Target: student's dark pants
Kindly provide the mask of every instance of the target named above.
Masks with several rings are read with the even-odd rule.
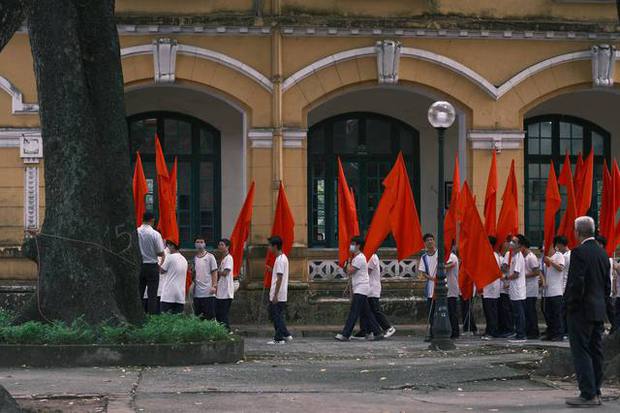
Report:
[[[562,329],[563,335],[568,335],[567,313],[566,303],[563,297],[562,300]]]
[[[142,263],[139,281],[139,290],[140,298],[144,297],[145,290],[147,290],[147,314],[157,314],[159,311],[159,302],[157,299],[157,295],[159,283],[159,268],[157,263],[150,264]]]
[[[525,309],[526,327],[526,334],[527,338],[536,339],[540,336],[538,325],[537,309],[536,307],[537,297],[527,297],[525,301],[526,311]]]
[[[448,314],[451,326],[451,338],[458,338],[460,333],[457,309],[457,297],[448,297],[447,300],[448,310]]]
[[[226,327],[226,329],[230,331],[229,317],[229,313],[232,302],[232,299],[216,299],[215,313],[217,321],[222,324]]]
[[[483,298],[483,308],[485,316],[486,322],[486,328],[485,335],[493,337],[499,337],[498,322],[498,308],[499,298]]]
[[[472,300],[463,300],[461,296],[461,307],[463,322],[463,331],[468,332],[477,333],[477,327],[475,323],[475,320],[473,312],[473,307],[470,307]]]
[[[606,314],[612,330],[614,329],[615,316],[614,299],[613,297],[606,297]]]
[[[371,311],[367,295],[357,294],[353,294],[350,310],[349,314],[341,334],[347,338],[351,336],[353,329],[359,317],[365,320],[364,322],[367,326],[366,328],[376,336],[382,335],[382,331],[375,317]]]
[[[620,297],[616,297],[615,300],[615,318],[614,325],[615,329],[620,329]]]
[[[432,328],[435,309],[435,301],[431,298],[427,298],[426,307],[427,313],[427,317],[428,331],[427,336],[432,338]]]
[[[286,304],[286,302],[279,302],[275,304],[271,302],[269,304],[269,312],[274,326],[275,332],[274,337],[274,341],[280,341],[287,337],[291,335],[288,330],[284,319],[284,315]]]
[[[510,334],[514,332],[514,321],[512,315],[512,306],[510,298],[508,294],[501,293],[498,304],[498,322],[499,334],[502,335]]]
[[[178,303],[161,302],[160,306],[161,308],[161,312],[164,313],[180,314],[183,313],[184,309],[184,304]]]
[[[562,324],[562,306],[563,296],[556,296],[554,297],[545,297],[545,309],[544,313],[547,326],[546,338],[555,339],[563,337]]]
[[[386,316],[382,310],[380,302],[378,297],[368,297],[368,302],[370,307],[370,311],[374,316],[381,329],[385,331],[392,327]],[[360,315],[360,335],[364,335],[369,332],[368,323],[366,317]]]
[[[580,312],[576,312],[567,314],[569,341],[577,378],[578,386],[582,397],[589,400],[600,393],[601,384],[603,376],[603,361],[602,336],[604,329],[604,325],[602,321],[597,322],[586,320]]]
[[[526,329],[525,308],[525,304],[526,300],[511,300],[512,313],[512,317],[515,323],[515,331],[517,339],[526,339]]]
[[[215,319],[216,297],[195,297],[193,300],[194,311],[195,315],[203,319],[210,320]]]

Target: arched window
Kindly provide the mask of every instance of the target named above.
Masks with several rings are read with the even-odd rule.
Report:
[[[149,190],[146,200],[147,210],[152,210],[157,214],[157,195],[154,144],[155,133],[158,134],[170,171],[176,155],[178,159],[177,216],[181,246],[189,247],[193,245],[193,235],[200,234],[206,237],[209,244],[214,245],[220,236],[220,132],[211,126],[195,118],[175,113],[165,112],[152,112],[134,115],[128,118],[132,164],[134,163],[136,150],[140,151]]]
[[[348,183],[353,190],[356,201],[361,232],[367,230],[383,190],[382,181],[390,170],[400,150],[404,154],[415,198],[419,201],[419,135],[417,130],[399,120],[386,116],[373,113],[357,113],[344,114],[324,120],[311,127],[308,136],[308,189],[309,245],[317,247],[337,247],[337,157],[340,156]]]
[[[600,208],[602,185],[602,175],[603,159],[610,161],[610,134],[593,123],[579,118],[563,115],[545,115],[531,118],[525,121],[525,129],[526,133],[525,146],[525,223],[526,233],[534,245],[541,246],[544,236],[544,224],[545,194],[550,161],[554,161],[555,173],[559,175],[565,154],[569,153],[574,173],[578,154],[582,152],[584,159],[590,152],[590,147],[594,152],[594,172],[593,195],[591,210],[587,213],[598,222],[598,215]],[[558,222],[565,210],[566,196],[566,191],[563,186],[559,188],[563,199],[561,211],[557,218]]]

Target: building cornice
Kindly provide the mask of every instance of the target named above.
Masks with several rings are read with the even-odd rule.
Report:
[[[472,149],[479,150],[495,150],[497,153],[504,149],[508,150],[521,148],[526,134],[521,130],[486,129],[482,130],[469,130],[467,138],[471,143]]]

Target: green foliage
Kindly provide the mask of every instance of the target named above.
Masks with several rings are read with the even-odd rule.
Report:
[[[2,328],[10,325],[14,315],[13,313],[6,310],[4,310],[0,309],[0,328]]]
[[[36,322],[29,322],[14,326],[9,325],[12,316],[0,311],[0,343],[9,344],[129,344],[164,343],[168,344],[225,340],[229,337],[227,330],[221,325],[214,321],[204,321],[194,316],[165,314],[148,317],[146,323],[140,326],[124,325],[117,326],[105,324],[94,327],[89,325],[79,318],[69,325],[62,322],[55,322],[47,324]]]

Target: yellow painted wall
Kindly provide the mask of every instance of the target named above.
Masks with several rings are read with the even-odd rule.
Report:
[[[122,14],[162,14],[181,15],[202,14],[218,12],[250,12],[252,9],[253,0],[184,0],[180,1],[160,0],[116,0],[116,12]],[[264,3],[270,3],[269,1]]]

